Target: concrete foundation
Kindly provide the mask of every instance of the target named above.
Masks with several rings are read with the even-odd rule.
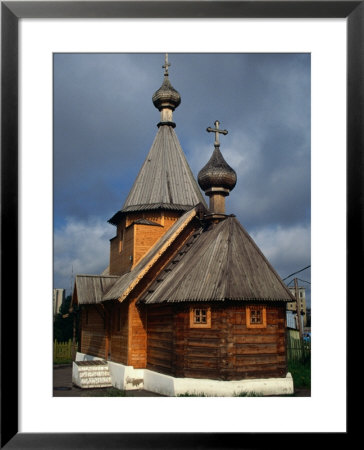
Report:
[[[151,371],[147,369],[135,369],[131,366],[126,366],[122,364],[108,361],[109,370],[112,384],[116,388],[124,390],[142,389],[168,396],[176,396],[186,394],[225,397],[235,396],[241,394],[264,396],[275,395],[286,395],[293,394],[294,390],[292,375],[288,372],[285,378],[281,378],[254,379],[233,381],[224,381],[205,379],[181,378],[177,378]],[[102,358],[94,357],[77,352],[76,361],[83,361],[98,360]]]

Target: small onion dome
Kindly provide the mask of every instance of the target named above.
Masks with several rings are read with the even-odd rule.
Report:
[[[177,90],[173,88],[170,82],[167,74],[164,75],[164,80],[161,87],[155,92],[152,98],[154,106],[160,111],[164,108],[168,108],[173,110],[178,107],[181,102],[181,97]]]
[[[211,157],[207,164],[201,169],[198,175],[198,182],[202,190],[206,192],[214,188],[221,188],[226,189],[230,191],[234,188],[236,184],[237,178],[236,172],[229,166],[223,157],[220,151],[219,146],[215,146],[215,148]]]

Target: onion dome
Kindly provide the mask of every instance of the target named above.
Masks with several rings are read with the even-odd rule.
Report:
[[[212,189],[210,188],[221,188],[226,189],[230,191],[234,188],[236,184],[237,178],[236,172],[229,166],[223,157],[219,148],[219,146],[215,146],[213,153],[210,159],[206,165],[201,169],[198,175],[198,182],[202,190],[206,192],[206,193]]]
[[[181,104],[181,97],[177,90],[173,88],[169,80],[168,68],[171,64],[168,61],[168,53],[165,56],[165,64],[161,67],[165,69],[163,82],[161,86],[154,94],[152,98],[154,106],[160,111],[166,108],[173,110]]]
[[[200,171],[198,175],[198,183],[205,193],[210,199],[209,208],[212,218],[221,217],[225,215],[225,198],[236,185],[237,177],[236,172],[227,164],[220,151],[219,134],[228,134],[228,130],[221,130],[219,127],[219,121],[215,121],[215,128],[208,127],[206,131],[215,133],[214,151],[209,161]]]
[[[161,87],[155,92],[152,98],[154,106],[160,111],[165,108],[168,108],[173,110],[178,107],[181,102],[181,97],[177,90],[173,88],[169,80],[168,73],[164,73],[164,80]]]

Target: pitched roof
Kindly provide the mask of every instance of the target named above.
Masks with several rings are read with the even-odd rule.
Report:
[[[202,301],[246,300],[253,301],[292,301],[293,297],[283,282],[249,235],[235,217],[230,216],[219,223],[206,229],[201,228],[199,237],[193,241],[188,242],[171,263],[159,277],[157,282],[153,283],[148,292],[140,301],[147,304],[167,302]]]
[[[199,209],[199,205],[182,215],[150,250],[132,270],[119,277],[115,284],[104,294],[101,301],[113,300],[118,299],[121,301],[125,299],[128,295],[160,257],[173,243],[173,242],[193,219],[196,215]]]
[[[122,213],[127,212],[158,209],[172,209],[180,211],[186,211],[200,203],[206,206],[205,201],[186,159],[175,132],[171,125],[161,125],[158,130],[155,139],[123,206],[120,212],[117,213],[108,221],[115,224]]]
[[[102,275],[76,275],[75,284],[75,291],[77,295],[78,304],[93,304],[100,303],[102,299],[104,292],[108,290],[117,280],[120,276]]]

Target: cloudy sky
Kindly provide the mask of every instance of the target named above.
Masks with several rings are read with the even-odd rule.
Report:
[[[221,137],[221,150],[226,160],[237,171],[237,185],[226,200],[226,213],[234,213],[248,231],[282,278],[310,265],[310,54],[205,54],[169,54],[171,84],[181,93],[181,104],[174,113],[175,130],[195,177],[212,155],[214,135],[205,131],[218,119],[229,134]],[[100,274],[108,265],[109,239],[115,235],[115,227],[107,223],[108,219],[120,209],[151,146],[157,130],[160,114],[152,102],[152,96],[163,81],[164,54],[54,54],[54,287],[70,290],[72,273]],[[310,275],[310,268],[296,275],[310,296]]]

